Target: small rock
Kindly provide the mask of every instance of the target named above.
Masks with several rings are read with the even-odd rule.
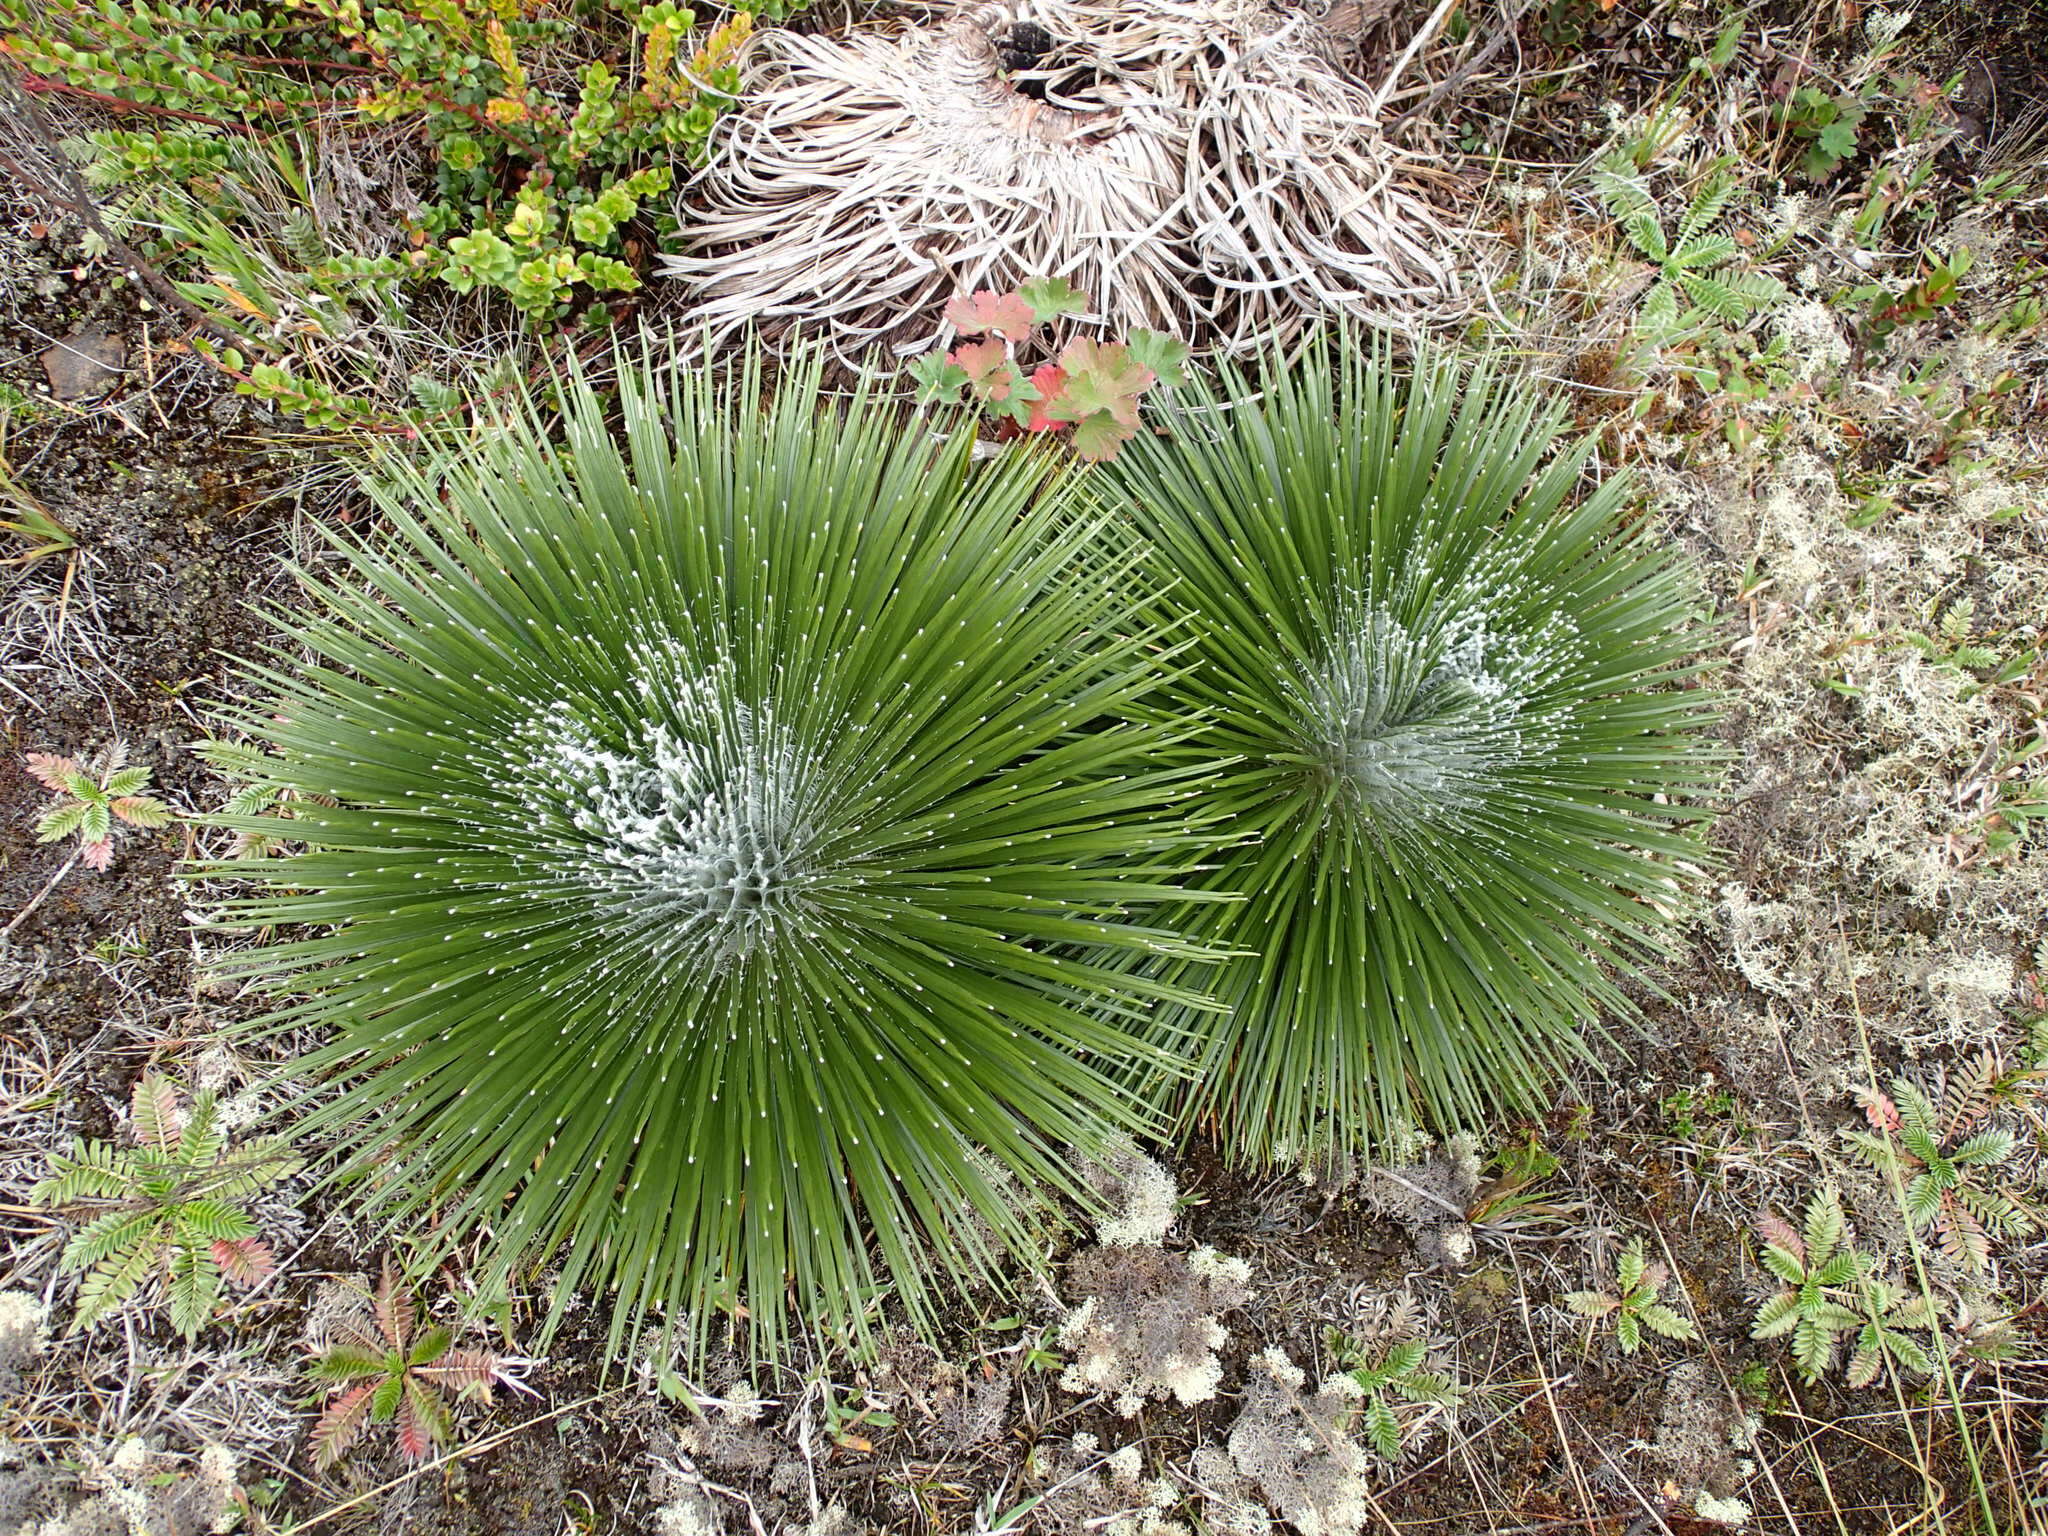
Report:
[[[123,338],[108,332],[87,329],[60,341],[40,355],[54,397],[64,401],[91,398],[107,393],[125,370],[126,348]]]

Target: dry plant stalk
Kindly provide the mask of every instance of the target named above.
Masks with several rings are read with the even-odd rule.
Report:
[[[1111,330],[1160,329],[1211,351],[1240,354],[1285,341],[1310,320],[1341,315],[1404,332],[1459,310],[1454,234],[1406,181],[1403,158],[1380,138],[1374,94],[1339,65],[1340,40],[1307,12],[1274,0],[1130,4],[1112,0],[1015,0],[1007,6],[939,0],[930,23],[819,36],[775,28],[758,35],[746,65],[744,108],[729,118],[665,271],[696,288],[699,318],[720,331],[758,322],[824,327],[846,353],[887,337],[909,351],[929,344],[942,303],[957,293],[1055,275],[1102,299],[1101,321]]]

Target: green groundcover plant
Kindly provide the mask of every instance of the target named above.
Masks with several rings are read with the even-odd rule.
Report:
[[[1201,1019],[1202,1000],[1171,981],[1199,955],[1150,919],[1209,848],[1173,746],[1185,729],[1149,703],[1174,637],[1130,615],[1135,559],[1069,498],[1042,495],[1051,460],[1023,452],[975,465],[971,432],[906,432],[895,407],[864,394],[820,414],[818,361],[785,366],[765,407],[757,356],[722,384],[690,361],[626,369],[613,433],[598,393],[572,381],[558,447],[532,404],[437,461],[393,467],[374,487],[388,534],[336,544],[348,575],[311,584],[319,614],[281,620],[290,641],[229,718],[270,756],[264,771],[293,801],[300,854],[224,866],[257,884],[224,917],[293,932],[239,962],[290,999],[269,1022],[328,1032],[300,1068],[343,1092],[318,1099],[306,1129],[340,1136],[373,1214],[425,1228],[444,1250],[481,1236],[485,1291],[556,1264],[548,1330],[579,1286],[615,1289],[614,1350],[649,1324],[698,1348],[720,1308],[752,1317],[754,1349],[775,1349],[789,1308],[829,1329],[862,1328],[885,1282],[928,1325],[937,1282],[992,1277],[1002,1258],[1032,1268],[1051,1192],[1092,1204],[1065,1153],[1160,1126],[1107,1066],[1171,1061],[1138,1037],[1155,1007]]]
[[[1163,435],[1139,434],[1096,480],[1152,548],[1163,619],[1192,631],[1182,670],[1166,688],[1170,711],[1200,725],[1190,750],[1212,768],[1199,802],[1236,841],[1196,882],[1247,899],[1163,916],[1235,955],[1213,987],[1231,1013],[1203,1020],[1168,1006],[1161,1029],[1201,1028],[1210,1048],[1186,1107],[1189,1124],[1213,1121],[1234,1157],[1250,1163],[1294,1157],[1325,1139],[1364,1144],[1421,1115],[1449,1125],[1531,1102],[1548,1068],[1585,1051],[1586,1034],[1629,1006],[1609,971],[1658,951],[1680,896],[1683,864],[1699,857],[1696,802],[1719,772],[1704,740],[1711,707],[1690,663],[1696,594],[1684,563],[1647,523],[1626,524],[1618,481],[1571,505],[1592,448],[1559,445],[1565,407],[1533,385],[1491,370],[1423,359],[1404,383],[1385,350],[1339,336],[1314,345],[1299,362],[1176,391]]]

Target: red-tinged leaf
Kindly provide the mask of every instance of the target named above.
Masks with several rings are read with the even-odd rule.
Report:
[[[1755,1225],[1758,1232],[1769,1245],[1782,1249],[1803,1264],[1806,1253],[1804,1240],[1797,1228],[1773,1212],[1765,1211],[1756,1218]]]
[[[316,1468],[323,1471],[333,1468],[360,1436],[367,1424],[373,1385],[363,1385],[351,1389],[329,1403],[316,1423],[310,1438]]]
[[[244,1238],[233,1240],[217,1240],[211,1244],[211,1253],[216,1263],[229,1280],[246,1288],[258,1283],[272,1272],[275,1266],[274,1256],[268,1244],[257,1238]]]
[[[400,1403],[396,1417],[397,1444],[402,1456],[409,1461],[422,1461],[431,1453],[432,1438],[409,1396]]]
[[[24,759],[25,770],[54,794],[70,794],[68,779],[80,773],[79,763],[73,758],[41,753],[27,753]]]
[[[416,1374],[425,1377],[452,1394],[488,1403],[492,1400],[492,1388],[500,1378],[500,1358],[492,1352],[473,1349],[455,1349],[449,1351],[432,1365],[420,1368]]]
[[[451,1415],[433,1396],[429,1388],[418,1379],[408,1379],[403,1397],[398,1406],[395,1429],[399,1448],[406,1461],[422,1461],[451,1434],[453,1426]]]
[[[984,341],[964,344],[949,354],[949,359],[967,374],[969,386],[980,400],[1003,401],[1016,386],[1025,382],[1000,341]]]
[[[391,1257],[387,1254],[384,1260],[375,1307],[376,1320],[391,1346],[403,1353],[408,1349],[416,1325],[416,1305],[410,1290],[402,1283]]]
[[[1901,1116],[1893,1099],[1874,1087],[1858,1089],[1856,1095],[1868,1123],[1875,1129],[1884,1133],[1895,1133],[1900,1129]]]
[[[957,297],[945,306],[944,319],[965,335],[991,334],[1012,341],[1024,340],[1035,326],[1035,314],[1029,303],[1016,293],[999,293],[990,289],[982,289],[970,296]]]
[[[168,1077],[146,1072],[136,1083],[132,1091],[130,1109],[132,1133],[138,1144],[160,1153],[167,1153],[176,1146],[186,1121],[179,1107],[177,1089]]]
[[[1055,364],[1043,364],[1034,371],[1030,380],[1038,392],[1038,399],[1032,403],[1030,414],[1024,425],[1027,431],[1042,432],[1054,430],[1065,423],[1051,414],[1064,394],[1066,373]]]
[[[1029,406],[1038,399],[1038,390],[1022,374],[1000,342],[987,341],[964,345],[949,355],[949,359],[968,376],[969,387],[975,399],[993,416],[1010,421],[1021,427],[1029,420]]]
[[[82,861],[87,867],[93,870],[103,872],[110,867],[113,855],[113,846],[111,840],[86,841],[81,845]]]

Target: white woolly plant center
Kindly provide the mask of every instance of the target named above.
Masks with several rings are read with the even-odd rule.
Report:
[[[1298,723],[1304,755],[1340,803],[1357,808],[1393,835],[1416,824],[1442,824],[1488,804],[1503,772],[1557,748],[1557,733],[1532,702],[1576,652],[1569,620],[1558,614],[1533,641],[1495,629],[1482,609],[1463,610],[1428,632],[1417,632],[1383,606],[1353,603],[1340,621],[1334,641],[1321,662],[1296,682]]]
[[[831,872],[822,853],[818,811],[823,775],[770,709],[734,699],[728,669],[719,668],[679,684],[639,684],[645,715],[601,736],[569,703],[557,703],[530,727],[529,777],[547,827],[542,833],[558,878],[597,892],[601,904],[657,938],[661,952],[718,970],[766,945]]]

